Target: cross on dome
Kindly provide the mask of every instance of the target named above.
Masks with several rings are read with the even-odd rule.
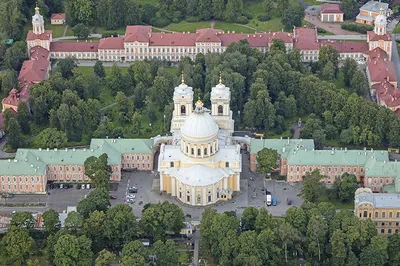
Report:
[[[219,84],[220,85],[222,85],[222,71],[220,71]]]
[[[182,70],[181,75],[181,84],[184,85],[185,84],[184,79],[184,73]]]
[[[203,103],[200,99],[200,96],[198,100],[195,104],[195,108],[194,112],[198,114],[204,113]]]

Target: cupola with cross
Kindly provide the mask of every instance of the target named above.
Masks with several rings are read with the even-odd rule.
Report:
[[[186,85],[184,79],[184,73],[182,72],[181,84],[174,89],[174,97],[173,95],[174,106],[173,115],[171,123],[171,132],[178,130],[182,127],[183,123],[187,116],[191,114],[193,110],[193,88]]]

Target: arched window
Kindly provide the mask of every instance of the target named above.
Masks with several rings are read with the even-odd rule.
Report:
[[[207,155],[207,148],[204,148],[204,155]]]
[[[218,107],[218,115],[223,115],[223,107],[224,106],[220,105]]]
[[[186,109],[185,105],[182,105],[181,108],[181,115],[186,115]]]
[[[186,146],[186,153],[188,153],[188,146]]]
[[[170,162],[170,167],[174,167],[174,162]]]
[[[367,218],[367,211],[364,211],[364,213],[363,217],[366,218]]]
[[[229,165],[229,162],[226,162],[225,164],[225,168],[226,166],[228,169]]]
[[[211,145],[210,150],[210,154],[214,153],[213,152],[213,147]]]
[[[201,149],[198,149],[197,156],[200,156],[201,154]]]
[[[194,155],[194,148],[191,148],[191,155]]]

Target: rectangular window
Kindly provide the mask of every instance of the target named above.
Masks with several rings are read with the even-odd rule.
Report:
[[[385,212],[382,212],[382,218],[385,218],[386,214],[385,216]]]

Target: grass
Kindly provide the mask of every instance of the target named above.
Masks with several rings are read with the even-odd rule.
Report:
[[[45,29],[54,31],[52,33],[52,37],[55,38],[62,37],[64,33],[64,28],[65,30],[66,25],[55,25],[47,24],[49,25],[45,25]]]
[[[210,28],[210,23],[209,21],[189,22],[182,20],[184,21],[182,21],[178,23],[172,23],[167,26],[162,29],[164,29],[172,31],[183,32],[192,32],[192,33],[196,32],[197,29],[204,28]]]
[[[400,23],[398,23],[393,31],[394,34],[396,34],[400,33]]]
[[[214,28],[219,29],[226,31],[235,31],[235,33],[254,33],[256,29],[252,29],[239,24],[235,24],[227,22],[219,21],[215,24]]]
[[[310,6],[317,5],[318,5],[318,6],[323,4],[323,2],[319,2],[315,0],[303,0],[304,3]]]
[[[335,208],[337,210],[352,209],[353,211],[354,207],[354,201],[348,202],[342,202],[336,198],[332,198],[328,197],[329,190],[328,189],[324,189],[326,190],[323,190],[321,197],[319,201],[322,202],[328,202],[332,204]]]

